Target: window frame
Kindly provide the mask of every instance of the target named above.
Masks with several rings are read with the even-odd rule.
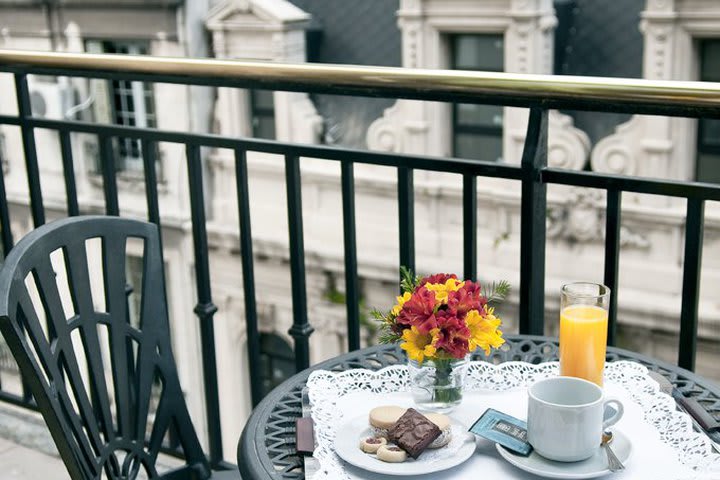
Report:
[[[138,128],[157,128],[157,112],[155,100],[154,84],[148,82],[106,79],[101,81],[106,82],[104,94],[109,114],[107,119],[112,125],[127,126]],[[115,157],[115,171],[130,173],[144,171],[144,158],[142,150],[142,142],[138,139],[122,137],[114,137],[113,142],[113,153]],[[140,55],[148,54],[150,50],[150,41],[144,40],[133,40],[109,38],[87,38],[85,42],[85,50],[94,53]],[[132,101],[132,106],[127,113],[119,112],[115,103],[119,96],[122,104],[126,95],[129,90]],[[155,156],[157,164],[160,159],[160,151],[156,143]],[[98,155],[96,163],[96,172],[101,170],[101,160]],[[127,53],[116,53],[123,48],[127,49]],[[123,89],[127,92],[118,92]],[[110,45],[114,47],[111,52]]]
[[[458,134],[467,134],[475,136],[482,135],[496,137],[499,139],[501,146],[501,156],[503,153],[502,149],[504,130],[504,121],[499,125],[490,125],[464,124],[459,121],[459,109],[462,104],[453,102],[451,105],[451,139],[452,155],[457,158],[458,152]],[[494,38],[503,42],[503,49],[502,53],[503,61],[503,66],[499,69],[490,69],[485,71],[496,71],[500,72],[504,71],[505,38],[503,33],[485,33],[471,32],[463,33],[459,32],[457,33],[447,34],[448,40],[448,50],[449,68],[455,70],[468,70],[468,68],[458,68],[456,63],[458,38],[466,36]],[[482,160],[501,161],[502,157],[498,159],[484,159]],[[481,105],[490,107],[492,105]]]
[[[712,182],[701,178],[700,163],[700,155],[707,154],[714,156],[718,156],[718,169],[720,169],[720,141],[715,145],[704,142],[706,129],[708,128],[708,122],[720,122],[718,119],[710,119],[700,118],[697,122],[697,126],[695,160],[695,170],[694,175],[696,181]],[[704,72],[705,60],[705,50],[710,42],[717,45],[717,48],[720,53],[720,38],[703,38],[698,40],[697,59],[698,57],[698,79],[701,81],[710,81],[719,82],[720,78],[708,78]]]

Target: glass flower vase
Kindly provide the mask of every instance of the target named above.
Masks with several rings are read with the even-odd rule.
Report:
[[[464,382],[469,355],[462,359],[427,359],[422,362],[418,362],[414,360],[408,360],[408,365],[411,394],[418,410],[440,413],[447,413],[453,410],[462,402]]]

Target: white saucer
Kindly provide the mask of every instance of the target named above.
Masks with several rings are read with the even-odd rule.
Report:
[[[404,463],[388,463],[377,459],[375,455],[365,453],[359,449],[360,440],[364,437],[372,436],[368,423],[368,414],[355,418],[341,425],[336,432],[336,436],[334,446],[336,454],[347,463],[371,472],[389,475],[406,476],[416,476],[445,470],[456,466],[464,462],[472,456],[476,448],[475,437],[467,431],[467,427],[451,418],[452,439],[447,446],[437,449],[428,449],[415,460],[409,457]]]
[[[586,460],[578,462],[559,462],[546,459],[533,451],[529,456],[525,457],[512,452],[497,443],[496,447],[501,456],[510,463],[527,472],[543,477],[561,479],[587,479],[601,476],[610,473],[607,466],[607,458],[605,450],[600,445],[593,456]],[[631,456],[632,450],[632,445],[628,437],[618,430],[613,430],[614,437],[610,445],[613,451],[620,461],[626,465]]]

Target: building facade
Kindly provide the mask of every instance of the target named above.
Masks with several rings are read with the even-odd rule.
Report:
[[[217,58],[290,62],[312,61],[535,73],[633,74],[622,69],[636,63],[638,77],[681,80],[720,80],[720,4],[712,0],[622,0],[595,12],[592,1],[510,0],[376,0],[327,2],[315,0],[123,1],[0,2],[0,48],[178,56],[213,56]],[[377,150],[519,163],[528,115],[523,109],[401,100],[393,101],[293,93],[99,80],[32,77],[30,83],[34,115],[174,130],[267,138],[288,142],[340,144]],[[293,371],[292,342],[287,332],[292,322],[283,157],[248,153],[257,299],[262,337],[262,365],[247,364],[233,151],[214,150],[204,153],[213,298],[219,309],[214,319],[225,452],[232,452],[251,407],[247,371],[261,368],[268,389]],[[553,111],[550,116],[549,163],[556,167],[657,177],[714,181],[720,179],[719,122],[672,118],[615,116]],[[685,202],[628,194],[623,197],[619,304],[620,345],[675,362],[682,275]],[[309,317],[315,329],[310,341],[313,362],[344,352],[346,345],[339,166],[325,160],[301,159]],[[157,164],[173,345],[191,413],[199,429],[203,430],[203,397],[192,385],[202,385],[198,321],[194,313],[192,235],[184,153],[181,145],[159,144]],[[546,323],[549,335],[556,332],[561,284],[575,280],[602,281],[605,196],[596,190],[557,186],[548,190],[549,217],[546,262]],[[390,168],[356,166],[357,239],[363,306],[390,307],[396,290],[398,238],[395,174]],[[417,171],[414,179],[418,271],[462,271],[462,181],[457,176]],[[479,280],[507,279],[515,286],[519,281],[519,186],[506,179],[478,180]],[[720,306],[711,295],[720,285],[720,207],[707,205],[698,372],[719,379]],[[0,127],[0,148],[11,211],[13,234],[17,239],[32,229],[20,131],[6,126]],[[114,142],[122,215],[145,218],[142,144],[129,138]],[[78,134],[71,138],[82,213],[104,211],[97,138]],[[43,192],[49,219],[66,215],[59,141],[51,131],[35,130]],[[613,51],[594,62],[576,53],[601,38],[595,19],[612,15],[633,27],[642,48],[625,52],[620,67],[611,70]],[[508,331],[516,330],[516,293],[500,308]],[[0,113],[15,114],[13,96],[0,97]],[[11,75],[0,75],[0,89],[13,91]],[[613,42],[597,43],[594,52],[604,52]],[[129,260],[128,278],[138,270]],[[371,325],[363,337],[372,343]]]

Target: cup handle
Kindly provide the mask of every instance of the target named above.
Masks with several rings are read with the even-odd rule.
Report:
[[[611,417],[603,422],[602,426],[604,430],[611,426],[615,424],[622,418],[624,411],[623,404],[618,399],[614,398],[610,398],[604,402],[603,407],[604,408],[608,405],[612,405],[616,408],[616,413]]]

